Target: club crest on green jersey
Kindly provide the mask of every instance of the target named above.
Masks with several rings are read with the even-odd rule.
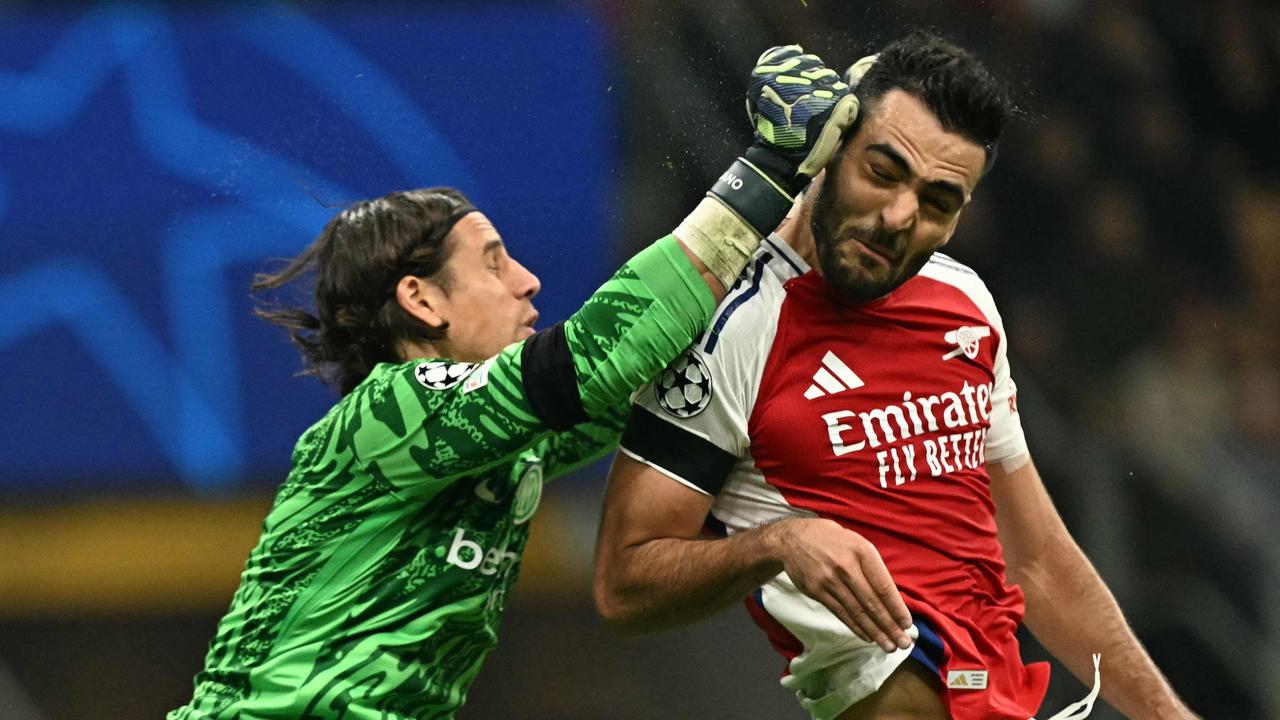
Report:
[[[453,387],[463,380],[477,365],[476,363],[458,362],[435,360],[421,363],[415,367],[414,374],[417,381],[425,387],[432,390],[443,390]]]
[[[518,482],[512,504],[512,512],[513,522],[518,525],[527,522],[533,515],[539,506],[543,483],[543,469],[540,463],[527,465]]]

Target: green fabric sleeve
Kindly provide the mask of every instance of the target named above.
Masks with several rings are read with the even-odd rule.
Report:
[[[481,364],[422,361],[379,367],[334,410],[340,414],[338,443],[351,445],[355,461],[401,490],[421,499],[431,497],[454,481],[508,460],[552,434],[537,416],[526,395],[522,370],[522,343],[515,343]],[[587,300],[564,324],[583,407],[589,417],[598,418],[626,404],[632,392],[660,371],[702,332],[715,308],[714,296],[672,235],[641,251]],[[565,437],[565,466],[578,465],[614,447],[618,433],[597,424]]]
[[[669,235],[639,254],[613,278],[620,286],[611,291],[648,299],[638,317],[629,316],[639,308],[620,297],[606,296],[607,285],[589,302],[565,323],[566,335],[573,354],[581,399],[588,417],[597,417],[657,374],[704,330],[716,305],[712,292],[686,256],[674,236]],[[619,333],[616,328],[620,323],[630,323],[629,332]]]
[[[616,449],[630,413],[631,404],[629,400],[617,404],[598,417],[565,431],[556,433],[539,443],[535,451],[544,460],[545,476],[547,481],[566,475],[599,459]]]

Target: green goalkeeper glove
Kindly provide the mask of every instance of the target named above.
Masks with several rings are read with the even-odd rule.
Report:
[[[772,48],[759,57],[749,77],[746,105],[756,140],[722,175],[699,206],[677,229],[676,235],[712,272],[728,288],[766,235],[773,231],[790,210],[795,196],[830,162],[844,132],[857,117],[858,101],[836,72],[824,66],[817,56],[805,53],[797,44]]]
[[[761,55],[749,78],[746,107],[756,140],[710,191],[727,204],[762,234],[770,233],[790,209],[793,199],[831,159],[843,133],[857,117],[858,101],[836,71],[827,68],[817,56],[805,53],[798,44],[771,48]]]

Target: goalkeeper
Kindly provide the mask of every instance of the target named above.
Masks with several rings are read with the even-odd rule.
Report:
[[[567,472],[614,449],[629,409],[629,395],[672,360],[702,331],[726,289],[791,205],[791,199],[825,164],[857,112],[857,101],[836,74],[794,45],[762,54],[751,77],[747,103],[757,130],[755,141],[676,231],[632,258],[566,321],[535,333],[537,278],[510,256],[491,223],[456,190],[439,188],[397,193],[357,204],[334,217],[315,242],[278,273],[258,277],[254,292],[314,281],[315,312],[264,305],[259,314],[289,330],[312,373],[336,386],[343,398],[302,436],[227,614],[221,620],[188,704],[168,714],[169,720],[252,718],[447,718],[455,714],[495,640],[507,590],[514,581],[544,480]]]

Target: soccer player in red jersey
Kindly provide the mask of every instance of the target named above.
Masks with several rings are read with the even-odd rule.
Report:
[[[938,252],[952,237],[965,205],[992,162],[1011,107],[1006,92],[970,54],[932,35],[914,34],[885,48],[856,87],[864,109],[817,189],[778,233],[766,241],[723,301],[710,327],[690,349],[638,395],[610,480],[597,550],[595,593],[598,610],[612,626],[639,632],[691,622],[741,599],[788,663],[782,681],[816,720],[864,718],[1028,719],[1038,712],[1048,684],[1047,664],[1023,665],[1015,632],[1022,621],[1075,676],[1094,683],[1094,694],[1055,717],[1085,718],[1098,692],[1129,718],[1192,718],[1129,628],[1115,600],[1067,531],[1034,468],[1020,425],[1004,327],[988,289],[971,269]]]

